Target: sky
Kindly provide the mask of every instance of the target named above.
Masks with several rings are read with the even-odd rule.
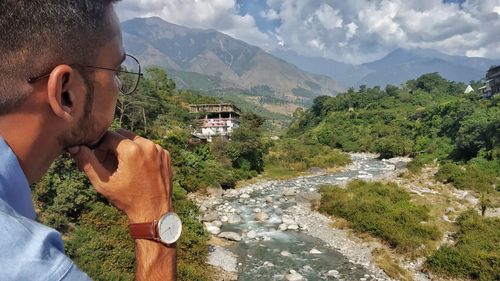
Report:
[[[321,57],[352,64],[357,64],[372,61],[380,58],[397,48],[424,48],[435,49],[447,54],[500,59],[500,0],[123,0],[116,5],[117,13],[121,21],[137,17],[145,17],[158,16],[169,22],[181,25],[206,29],[212,28],[253,45],[259,46],[267,51],[278,49],[290,50],[307,57]]]

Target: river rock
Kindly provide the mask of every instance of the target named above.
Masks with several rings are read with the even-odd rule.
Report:
[[[213,225],[220,228],[222,226],[222,222],[218,220],[216,220],[212,222],[212,226]]]
[[[284,191],[283,194],[285,196],[294,196],[295,194],[295,190],[291,189],[288,189]]]
[[[218,213],[216,212],[211,212],[209,213],[204,216],[203,215],[202,221],[209,222],[211,222],[218,219]]]
[[[261,212],[261,209],[260,208],[256,208],[253,210],[256,214],[257,213]]]
[[[214,225],[209,224],[209,225],[206,226],[207,229],[209,233],[213,234],[211,235],[216,235],[220,233],[221,231],[222,230],[218,227]]]
[[[283,223],[279,225],[278,228],[279,230],[283,231],[287,230],[288,226],[288,225]]]
[[[273,202],[273,198],[271,196],[267,196],[265,199],[266,202],[268,203],[272,203]]]
[[[313,201],[319,201],[321,198],[321,194],[317,192],[301,192],[296,195],[296,201],[298,202],[302,202],[307,203]]]
[[[299,226],[296,224],[291,224],[293,225],[288,225],[287,229],[290,230],[298,230]]]
[[[241,222],[241,218],[240,216],[235,214],[231,214],[228,218],[228,223],[231,224],[237,224]]]
[[[326,276],[331,277],[335,277],[333,278],[339,279],[340,275],[340,273],[336,270],[329,270],[326,274]]]
[[[223,222],[223,223],[228,221],[228,217],[224,215],[220,217],[220,221]]]
[[[206,191],[209,196],[215,197],[217,198],[222,196],[224,191],[220,185],[215,185],[206,188]]]
[[[247,236],[249,239],[253,239],[256,238],[256,232],[254,230],[250,230],[247,234]]]
[[[292,224],[296,224],[295,221],[287,216],[282,216],[282,221],[284,224],[288,224],[288,225]]]
[[[266,261],[265,261],[263,265],[269,267],[275,266],[274,265],[274,264],[270,262]]]
[[[234,241],[240,241],[241,239],[241,235],[237,233],[233,232],[223,232],[219,234],[218,237],[229,240]]]
[[[292,255],[287,251],[282,251],[280,254],[283,256],[288,257]]]
[[[234,254],[227,250],[222,247],[215,245],[210,245],[211,249],[208,254],[207,263],[216,267],[220,267],[226,271],[231,272],[237,272],[237,258]]]
[[[322,252],[314,248],[312,249],[311,249],[309,253],[312,254],[322,254]]]
[[[260,212],[256,214],[256,219],[259,221],[265,221],[270,217],[264,212]]]
[[[240,195],[241,200],[242,199],[246,199],[250,198],[250,195],[245,193],[244,193]]]
[[[286,275],[285,278],[288,281],[299,281],[304,280],[302,276],[295,271],[291,269],[290,274]]]

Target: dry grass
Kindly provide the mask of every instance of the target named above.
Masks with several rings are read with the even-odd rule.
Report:
[[[350,224],[347,220],[340,218],[332,217],[332,220],[331,225],[333,228],[340,229],[350,229]]]
[[[372,252],[375,262],[388,276],[397,280],[410,281],[414,280],[410,272],[399,265],[392,257],[388,250],[384,248],[377,248]]]

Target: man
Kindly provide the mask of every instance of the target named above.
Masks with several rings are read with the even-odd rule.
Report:
[[[55,159],[64,151],[68,151],[82,170],[86,173],[96,190],[127,215],[132,226],[154,222],[172,209],[171,198],[172,180],[169,153],[150,141],[126,131],[106,132],[113,119],[118,92],[124,89],[118,77],[120,66],[126,57],[123,47],[119,23],[113,8],[113,0],[1,0],[0,5],[0,236],[0,280],[89,280],[88,276],[79,270],[64,253],[61,234],[36,222],[29,186],[41,178]],[[136,280],[175,280],[175,246],[144,239],[136,239]]]

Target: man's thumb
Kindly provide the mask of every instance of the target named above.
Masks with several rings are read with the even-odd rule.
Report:
[[[105,176],[106,171],[95,155],[94,152],[85,146],[79,146],[77,147],[73,147],[68,149],[68,151],[76,163],[79,168],[83,170],[93,185],[95,186],[99,184]]]

